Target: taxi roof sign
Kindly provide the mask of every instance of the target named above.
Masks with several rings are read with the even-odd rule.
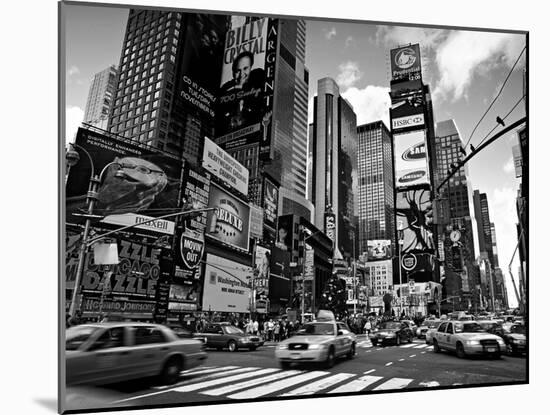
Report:
[[[335,318],[333,312],[329,310],[319,310],[317,314],[317,321],[335,321]]]

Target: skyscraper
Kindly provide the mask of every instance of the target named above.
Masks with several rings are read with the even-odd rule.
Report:
[[[491,230],[492,248],[493,257],[495,269],[499,267],[498,254],[498,250],[496,236],[496,232],[495,225],[492,221],[490,225]]]
[[[476,218],[478,233],[479,249],[481,257],[489,259],[492,269],[496,267],[494,257],[493,244],[496,248],[496,241],[494,242],[492,238],[494,224],[490,221],[490,217],[487,196],[485,193],[480,193],[479,190],[474,190],[473,197],[474,209]]]
[[[474,270],[476,246],[476,231],[472,214],[473,210],[471,195],[471,186],[468,176],[467,166],[462,166],[454,175],[440,190],[440,197],[448,200],[450,223],[438,229],[440,239],[443,241],[445,257],[444,266],[446,296],[460,295],[464,301],[462,305],[467,308],[470,304],[475,307],[478,296],[471,294],[480,281],[475,281],[476,272]],[[432,160],[435,186],[438,187],[447,176],[450,169],[461,160],[463,144],[458,128],[453,119],[437,122],[434,147],[435,156]]]
[[[358,202],[357,206],[359,227],[359,244],[358,253],[363,254],[368,251],[368,241],[381,240],[390,240],[392,245],[395,249],[395,218],[393,210],[394,200],[393,151],[391,133],[382,121],[377,121],[372,123],[357,126],[358,148],[357,156],[358,160]]]
[[[116,87],[117,69],[115,65],[111,66],[95,74],[91,82],[86,103],[85,112],[83,122],[94,126],[103,129],[107,128],[109,113],[110,108],[113,102],[113,98]]]
[[[357,159],[357,135],[356,116],[351,105],[340,96],[338,86],[332,78],[323,78],[318,81],[317,95],[314,99],[313,143],[311,143],[313,155],[312,162],[310,199],[315,207],[314,225],[320,229],[324,229],[335,242],[335,258],[349,258],[358,256],[358,250],[355,243],[357,236],[356,228],[357,206],[357,192],[353,190],[358,188]]]
[[[214,137],[214,103],[219,85],[222,62],[224,37],[229,23],[229,16],[172,12],[153,10],[130,9],[119,67],[120,73],[108,124],[109,131],[183,157],[188,161],[195,164],[199,163],[203,137]]]

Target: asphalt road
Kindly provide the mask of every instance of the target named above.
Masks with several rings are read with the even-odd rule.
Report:
[[[500,359],[474,358],[460,359],[448,352],[434,353],[432,348],[417,338],[413,343],[396,346],[373,347],[368,339],[362,336],[358,340],[357,355],[351,360],[339,360],[332,369],[304,366],[292,367],[286,371],[281,369],[274,357],[274,344],[268,344],[253,352],[245,350],[235,352],[208,350],[209,355],[204,365],[182,373],[180,381],[170,386],[157,385],[154,378],[99,387],[78,387],[68,388],[67,399],[68,409],[144,406],[280,397],[357,392],[365,393],[389,390],[411,389],[416,390],[443,386],[480,385],[526,381],[526,357],[504,356]]]

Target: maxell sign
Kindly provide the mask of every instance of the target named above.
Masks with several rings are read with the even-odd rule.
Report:
[[[424,125],[424,114],[417,114],[410,116],[392,119],[392,129],[394,130],[403,129],[411,127],[422,126]]]

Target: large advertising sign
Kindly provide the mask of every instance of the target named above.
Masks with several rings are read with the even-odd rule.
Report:
[[[255,280],[254,285],[256,293],[256,299],[266,299],[269,293],[270,262],[271,253],[270,249],[260,246],[256,246],[255,255],[255,271],[254,269]]]
[[[274,245],[280,249],[289,251],[292,250],[293,230],[293,215],[285,215],[278,218],[277,240]]]
[[[290,253],[285,249],[281,249],[276,246],[274,246],[271,251],[270,275],[269,286],[269,298],[272,303],[274,302],[286,304],[290,298]]]
[[[403,243],[402,250],[403,253],[433,250],[434,246],[432,228],[430,223],[432,216],[432,207],[429,190],[422,189],[420,190],[398,191],[396,203],[396,221],[397,228],[402,234]]]
[[[223,145],[228,145],[237,140],[244,145],[254,142],[260,142],[260,158],[265,158],[265,151],[269,156],[273,102],[273,82],[275,74],[277,27],[277,19],[263,18],[229,30],[226,34],[221,83],[218,101],[217,120],[216,125],[217,141]]]
[[[161,275],[170,273],[171,261],[161,261],[163,249],[152,245],[126,239],[118,239],[117,241],[120,264],[103,267],[94,263],[92,254],[88,255],[82,279],[82,290],[83,296],[82,309],[83,313],[95,313],[99,312],[108,313],[145,315],[151,318],[155,308],[158,286]]]
[[[212,183],[210,187],[209,206],[217,209],[208,215],[206,234],[212,238],[229,245],[235,248],[247,251],[249,250],[249,235],[250,209],[247,203],[217,186]]]
[[[390,258],[392,256],[391,249],[391,240],[367,240],[367,257],[368,261],[373,261]]]
[[[197,310],[198,288],[197,283],[193,282],[187,282],[189,283],[175,284],[170,285],[168,300],[168,310],[172,312],[184,312]]]
[[[391,67],[392,80],[404,79],[415,80],[420,79],[421,73],[421,63],[420,48],[419,44],[415,44],[409,46],[397,48],[390,51]]]
[[[252,275],[252,268],[248,266],[213,255],[207,253],[207,262],[205,272],[203,295],[202,308],[205,311],[232,312],[246,312],[249,310],[250,298],[250,289],[247,280]]]
[[[205,137],[204,141],[203,162],[203,167],[228,184],[246,196],[248,193],[248,189],[249,173],[248,169],[211,140]]]
[[[181,177],[182,161],[178,158],[122,140],[93,131],[79,128],[75,143],[80,156],[79,162],[70,169],[66,187],[66,197],[67,217],[70,222],[73,217],[71,213],[86,207],[86,197],[92,172],[90,161],[84,152],[78,149],[79,146],[89,154],[93,162],[94,174],[98,175],[103,171],[94,213],[105,216],[129,213],[144,215],[151,217],[160,216],[164,209],[174,209],[178,207],[178,194]]]
[[[184,169],[184,173],[182,185],[182,193],[187,202],[195,205],[200,209],[208,207],[209,194],[210,190],[210,173],[207,172],[201,173],[186,164]],[[189,219],[185,219],[185,228],[196,231],[200,233],[204,232],[206,225],[208,212],[204,212],[198,216]]]
[[[185,37],[181,61],[182,69],[179,84],[180,95],[187,105],[198,110],[213,119],[215,115],[215,106],[216,96],[219,85],[219,76],[222,66],[222,58],[224,47],[224,39],[228,26],[228,17],[223,15],[205,14],[188,14],[185,26]]]
[[[250,204],[250,237],[256,239],[262,239],[263,237],[264,210],[256,205]]]
[[[336,216],[332,213],[325,213],[325,233],[334,243],[336,236]]]
[[[276,225],[277,221],[278,211],[279,189],[272,181],[266,177],[264,178],[263,195],[264,219],[264,224],[272,229],[276,229]]]
[[[175,260],[176,268],[175,275],[178,277],[196,279],[200,278],[201,261],[202,261],[205,244],[203,235],[204,234],[187,230],[178,229],[174,262]]]
[[[409,187],[421,184],[429,184],[429,178],[428,163],[426,149],[425,130],[418,130],[407,133],[394,135],[395,172],[396,184],[397,188]]]

